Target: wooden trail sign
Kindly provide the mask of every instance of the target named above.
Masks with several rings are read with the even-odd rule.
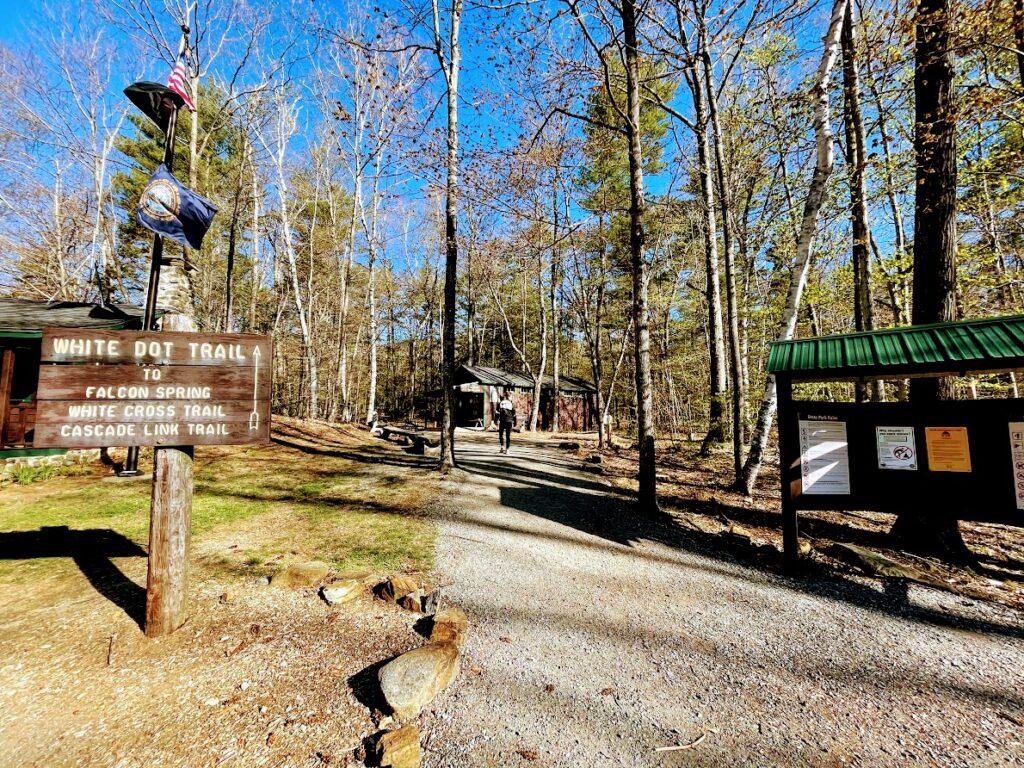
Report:
[[[268,337],[238,334],[224,334],[46,329],[43,336],[34,445],[41,447],[168,446],[178,445],[259,443],[269,441],[272,343]]]

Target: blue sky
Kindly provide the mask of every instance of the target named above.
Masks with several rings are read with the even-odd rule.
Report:
[[[0,40],[9,41],[14,40],[21,31],[24,20],[29,17],[37,3],[24,0],[0,0]]]

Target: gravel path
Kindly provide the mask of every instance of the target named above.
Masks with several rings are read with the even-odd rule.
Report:
[[[886,589],[872,581],[791,579],[742,566],[721,554],[702,550],[669,520],[638,521],[628,498],[615,493],[566,452],[518,441],[509,456],[498,455],[495,434],[459,434],[461,472],[449,485],[440,520],[437,566],[449,599],[470,614],[471,628],[460,683],[438,701],[427,728],[425,766],[761,766],[1024,765],[1024,617],[1017,613],[924,588]],[[655,749],[698,741],[691,749],[656,753]]]

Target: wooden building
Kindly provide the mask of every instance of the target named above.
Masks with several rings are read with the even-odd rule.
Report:
[[[503,394],[507,392],[515,404],[520,426],[527,423],[533,404],[534,382],[529,375],[506,372],[492,367],[463,365],[455,373],[456,402],[456,426],[487,428],[496,418],[498,404]],[[553,421],[556,398],[559,406],[559,427],[561,431],[588,431],[596,428],[598,421],[596,410],[596,390],[590,382],[571,376],[560,375],[557,394],[555,390],[553,376],[546,375],[542,378],[539,429],[550,430]]]
[[[137,330],[142,328],[143,308],[121,305],[105,307],[91,303],[63,302],[52,303],[0,297],[0,458],[25,455],[33,452],[32,443],[36,409],[36,394],[43,328],[74,328],[120,330]],[[48,449],[39,453],[65,452],[60,449]]]

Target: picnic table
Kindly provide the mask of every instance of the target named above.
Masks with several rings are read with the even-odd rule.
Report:
[[[439,446],[439,435],[433,435],[419,430],[387,425],[378,425],[381,437],[385,440],[391,441],[392,436],[404,441],[406,445],[411,445],[415,453],[426,454],[426,447],[435,448]]]

